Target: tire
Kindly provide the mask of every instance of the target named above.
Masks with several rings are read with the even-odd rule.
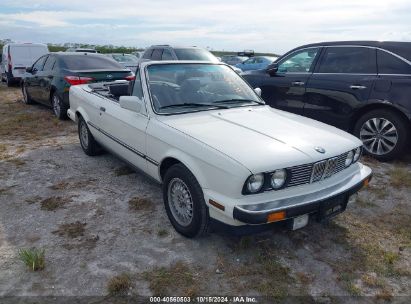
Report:
[[[32,104],[34,103],[32,98],[30,96],[28,92],[27,91],[27,87],[23,82],[22,87],[23,101],[24,103],[30,105],[28,104]]]
[[[364,142],[364,153],[365,153],[381,161],[387,161],[395,159],[401,156],[404,152],[406,148],[409,135],[409,122],[400,115],[392,110],[382,109],[378,109],[365,113],[356,123],[354,129],[354,134]]]
[[[52,95],[51,100],[53,111],[56,117],[61,120],[66,120],[67,118],[67,113],[68,107],[64,104],[62,100],[58,95],[58,94],[54,92]]]
[[[184,236],[190,238],[202,236],[208,233],[210,220],[208,208],[206,205],[201,187],[193,174],[182,164],[175,164],[166,171],[163,183],[163,198],[167,215],[175,230]],[[185,210],[188,215],[184,224],[181,214],[181,210],[184,214]],[[184,205],[182,208],[180,204],[179,208],[176,203],[181,203],[181,199],[185,200]]]
[[[12,87],[13,83],[13,82],[6,73],[6,83],[7,87]]]
[[[95,156],[101,154],[102,150],[100,146],[95,140],[88,127],[86,122],[85,121],[82,117],[79,118],[78,127],[78,132],[79,136],[80,144],[85,154],[89,156]]]

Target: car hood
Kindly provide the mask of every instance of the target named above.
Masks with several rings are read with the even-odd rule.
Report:
[[[252,106],[223,110],[216,110],[168,116],[159,116],[160,120],[171,127],[178,130],[195,139],[202,142],[235,160],[243,165],[253,173],[261,172],[304,164],[339,155],[362,145],[361,141],[352,135],[333,127],[308,118],[282,111],[266,106]],[[315,150],[316,146],[325,149],[325,153],[320,153]]]

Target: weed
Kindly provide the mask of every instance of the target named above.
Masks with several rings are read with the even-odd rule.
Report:
[[[115,276],[108,281],[107,286],[108,293],[111,295],[122,295],[127,294],[128,290],[130,289],[132,285],[130,276],[128,274],[124,273],[119,275]]]
[[[160,229],[157,234],[158,234],[159,237],[164,237],[168,235],[170,233],[165,229]]]
[[[126,166],[121,166],[123,167],[116,168],[114,172],[114,173],[116,176],[120,176],[129,175],[135,173],[130,167]]]
[[[135,211],[146,211],[153,210],[154,208],[154,203],[150,200],[146,198],[134,197],[133,198],[129,200],[129,208]]]
[[[410,188],[411,186],[411,173],[407,168],[401,167],[396,166],[388,172],[391,181],[391,185],[395,187],[396,188]]]
[[[200,282],[188,265],[182,262],[177,262],[168,268],[162,267],[155,267],[152,271],[148,271],[143,274],[144,278],[149,282],[150,289],[152,290],[153,294],[157,296],[161,296],[172,295],[177,293],[186,296],[193,296],[197,295],[200,289]]]
[[[34,248],[32,249],[22,249],[18,251],[19,258],[30,270],[35,271],[43,270],[45,266],[45,250],[43,249],[38,249]]]
[[[86,223],[82,223],[78,221],[77,221],[73,223],[63,224],[59,226],[58,230],[51,232],[54,234],[56,234],[60,236],[65,236],[70,238],[74,238],[79,237],[84,235]]]
[[[71,201],[71,198],[63,197],[48,197],[50,198],[45,199],[40,202],[42,211],[43,210],[50,211],[54,211],[58,209],[63,207],[63,206]]]

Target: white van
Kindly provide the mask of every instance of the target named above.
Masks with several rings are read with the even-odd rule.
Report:
[[[43,44],[26,43],[22,44],[18,43],[10,43],[3,46],[2,55],[0,65],[1,80],[6,81],[8,86],[14,83],[19,82],[25,73],[26,68],[31,66],[35,61],[43,55],[49,52],[47,45]]]

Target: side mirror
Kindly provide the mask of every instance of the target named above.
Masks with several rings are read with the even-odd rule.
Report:
[[[254,89],[255,92],[260,98],[262,94],[262,90],[258,87]]]
[[[269,75],[272,76],[276,74],[278,70],[278,65],[277,63],[273,63],[269,65],[266,70]]]
[[[26,70],[26,72],[31,73],[33,72],[33,68],[31,67],[27,67]]]
[[[138,113],[140,113],[143,106],[143,100],[139,98],[136,96],[120,96],[119,100],[120,106],[121,107],[128,110]]]

